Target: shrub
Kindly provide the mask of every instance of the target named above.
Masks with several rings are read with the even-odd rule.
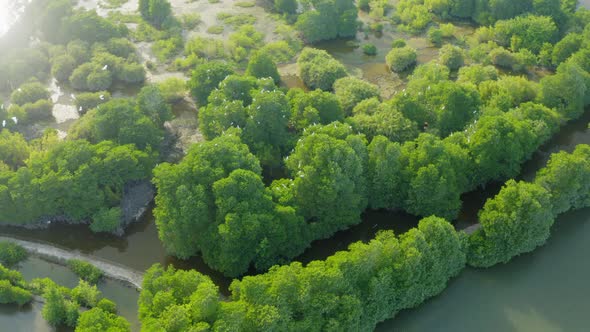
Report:
[[[84,280],[80,280],[78,285],[72,289],[71,294],[72,299],[82,306],[90,308],[95,307],[98,303],[100,299],[101,295],[100,291],[98,290],[96,285],[91,285]]]
[[[403,39],[397,39],[392,42],[392,48],[401,48],[406,46],[407,45],[405,40]]]
[[[430,42],[437,47],[438,47],[442,46],[443,38],[442,30],[438,28],[431,27],[428,31],[428,37]]]
[[[7,241],[0,241],[0,264],[9,267],[19,263],[24,260],[28,257],[27,251],[21,246],[15,243]]]
[[[99,308],[104,311],[107,312],[115,314],[117,311],[117,307],[116,303],[106,298],[101,298],[96,305],[97,308]]]
[[[51,74],[60,82],[66,82],[76,67],[76,59],[70,55],[62,55],[53,59],[52,62]]]
[[[211,61],[195,67],[197,68],[192,73],[190,81],[187,83],[192,95],[197,103],[202,106],[207,105],[207,100],[212,91],[214,90],[225,77],[232,74],[233,72],[232,68],[227,63]]]
[[[297,61],[299,75],[305,84],[311,89],[321,89],[325,91],[331,90],[334,83],[337,79],[344,77],[347,75],[345,67],[326,52],[327,51],[310,48],[305,48],[301,53]]]
[[[87,112],[87,111],[95,108],[99,105],[108,102],[111,98],[111,94],[107,91],[100,91],[92,93],[94,92],[81,93],[76,95],[75,104],[77,109],[81,112]]]
[[[439,57],[441,64],[445,65],[452,71],[457,70],[464,65],[464,53],[462,49],[456,46],[451,45],[447,44],[440,50]]]
[[[251,55],[246,71],[246,75],[249,75],[258,78],[265,78],[270,77],[277,85],[280,81],[280,76],[277,69],[276,65],[268,54],[259,51]]]
[[[202,22],[200,14],[196,13],[187,13],[189,14],[184,14],[180,16],[180,20],[182,24],[183,27],[188,30],[191,30],[197,27]]]
[[[364,44],[362,47],[364,55],[365,54],[371,56],[373,56],[377,54],[377,48],[375,45],[371,44]]]
[[[220,25],[214,25],[212,26],[211,26],[207,29],[207,33],[212,34],[219,34],[223,33],[224,29],[224,26]]]
[[[47,100],[39,100],[34,103],[28,103],[20,107],[13,105],[9,110],[12,114],[12,115],[17,117],[21,121],[25,123],[34,123],[40,121],[48,120],[52,118],[52,111],[53,105],[51,101]]]
[[[103,275],[103,271],[91,264],[85,261],[77,259],[71,259],[67,261],[67,263],[69,268],[77,275],[82,279],[90,283],[95,284],[101,279]]]
[[[79,314],[78,305],[72,301],[66,300],[64,294],[56,287],[49,287],[49,289],[44,293],[45,303],[42,310],[42,316],[49,324],[55,326],[66,325],[71,327],[75,327]]]
[[[175,77],[171,77],[158,84],[159,90],[160,88],[161,93],[168,103],[174,103],[178,102],[184,98],[187,92],[186,82],[183,79]]]
[[[112,232],[117,230],[121,225],[121,209],[118,207],[109,208],[104,208],[100,210],[92,217],[92,221],[90,225],[90,229],[94,232]]]
[[[417,55],[416,50],[408,46],[404,46],[404,47],[392,49],[386,56],[386,62],[389,68],[394,72],[402,72],[412,67],[416,64],[417,60]]]
[[[23,105],[29,103],[34,103],[39,100],[46,100],[50,98],[49,92],[45,86],[38,82],[32,82],[23,84],[16,90],[11,93],[10,99],[13,104],[19,105]]]
[[[17,286],[12,285],[9,280],[0,280],[0,304],[6,304],[15,303],[21,306],[31,301],[33,297],[31,292],[27,290]]]
[[[143,18],[158,28],[162,26],[171,16],[171,7],[170,3],[166,0],[139,0],[139,11]]]
[[[334,84],[334,92],[341,104],[345,114],[349,115],[357,104],[363,100],[373,98],[380,98],[379,88],[375,85],[355,77],[345,77],[337,80]]]
[[[156,56],[160,62],[170,61],[172,58],[182,50],[183,42],[181,37],[176,36],[171,38],[158,40],[152,45],[152,51]]]

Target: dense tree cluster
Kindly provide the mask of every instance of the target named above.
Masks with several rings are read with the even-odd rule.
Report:
[[[140,298],[140,319],[145,329],[185,330],[204,329],[242,331],[259,330],[293,330],[320,331],[329,329],[342,330],[371,330],[380,321],[390,318],[404,308],[410,308],[439,293],[445,288],[448,279],[461,271],[465,263],[461,239],[448,222],[436,217],[430,217],[421,221],[418,227],[398,238],[391,232],[384,232],[367,244],[359,243],[353,244],[348,251],[340,252],[324,261],[315,261],[304,267],[299,263],[272,268],[268,273],[235,281],[230,288],[232,292],[231,301],[222,301],[217,288],[210,279],[196,272],[165,270],[160,265],[152,266],[145,275],[143,288]]]
[[[298,16],[296,24],[297,29],[302,33],[304,39],[309,43],[315,43],[319,41],[334,39],[339,37],[343,38],[356,36],[357,27],[357,19],[358,11],[353,0],[316,0],[309,2],[310,8]]]
[[[305,84],[307,86],[311,89],[320,89],[325,91],[332,90],[335,81],[348,75],[344,66],[325,51],[311,48],[304,48],[297,61],[298,71],[299,75]]]
[[[7,267],[11,267],[26,259],[28,255],[27,251],[21,246],[13,242],[7,241],[0,241],[0,264],[1,264]]]
[[[128,144],[134,144],[138,149],[157,151],[164,135],[162,128],[164,122],[171,119],[172,115],[170,108],[157,86],[145,86],[140,92],[135,100],[117,98],[100,105],[86,113],[70,130],[69,139],[85,139],[92,143],[96,143],[109,140],[121,145]]]
[[[31,292],[27,288],[26,283],[21,273],[7,268],[0,264],[0,304],[7,304],[14,303],[21,306],[31,301],[33,297]]]
[[[537,83],[518,76],[500,75],[497,69],[484,63],[461,68],[467,55],[454,46],[443,47],[440,64],[432,63],[418,66],[409,78],[405,89],[383,103],[375,86],[358,79],[346,76],[345,69],[324,51],[305,48],[298,61],[301,76],[307,85],[335,92],[291,90],[285,95],[270,82],[247,76],[234,76],[227,65],[213,62],[203,65],[193,92],[207,98],[208,106],[200,111],[201,129],[216,144],[230,132],[243,155],[251,153],[265,166],[279,166],[282,156],[289,177],[274,181],[269,188],[263,186],[257,168],[228,167],[217,177],[209,178],[203,188],[180,193],[177,188],[197,179],[195,166],[168,166],[154,179],[159,188],[157,204],[160,236],[170,251],[186,257],[202,252],[208,263],[230,275],[239,275],[253,265],[260,269],[291,258],[316,239],[327,237],[360,221],[360,214],[367,208],[401,209],[419,216],[437,215],[451,220],[456,218],[461,206],[461,195],[491,181],[503,181],[518,174],[522,163],[566,121],[576,119],[590,101],[584,51],[582,45],[559,65],[555,74],[546,76]],[[226,200],[215,198],[214,181],[242,184],[255,190],[231,197],[237,203],[255,206],[249,197],[259,197],[266,205],[251,224],[253,232],[240,234],[227,216],[219,217],[218,213]],[[271,216],[272,206],[292,209],[294,222],[280,230],[273,223],[282,217],[268,217],[269,230],[261,231],[262,215]],[[219,244],[186,237],[196,233],[207,234],[213,240],[223,235],[228,242],[231,234],[236,245],[221,249]],[[269,237],[284,238],[284,233],[297,234],[286,251],[266,244]],[[177,201],[208,202],[191,208],[180,208]],[[512,26],[512,21],[501,21],[496,27]],[[452,81],[450,72],[458,69],[458,80]],[[526,37],[524,27],[511,32]],[[394,52],[409,47],[396,42]],[[232,252],[248,261],[233,261]],[[264,250],[255,247],[264,242]],[[243,218],[237,210],[235,218]],[[214,258],[213,250],[221,254]],[[244,129],[235,132],[232,127]]]
[[[148,178],[155,161],[155,155],[150,152],[141,152],[131,145],[118,146],[108,140],[95,145],[82,140],[76,140],[56,143],[53,133],[31,144],[30,146],[50,145],[46,149],[33,151],[23,166],[15,170],[7,168],[0,168],[0,204],[3,208],[0,212],[0,220],[12,223],[25,223],[38,222],[40,217],[53,216],[74,221],[82,221],[91,219],[109,210],[119,211],[119,205],[124,185],[129,181]],[[113,231],[119,227],[120,219],[96,219],[90,226],[100,231]]]
[[[139,0],[139,11],[143,18],[158,28],[162,26],[166,21],[170,19],[171,15],[171,7],[170,3],[166,0]]]
[[[550,229],[557,215],[566,211],[590,206],[590,163],[587,159],[590,155],[590,145],[579,145],[572,154],[563,152],[552,155],[546,167],[539,171],[533,183],[508,181],[497,196],[487,201],[484,207],[480,212],[479,217],[482,228],[470,236],[468,261],[470,265],[487,267],[500,263],[506,263],[514,256],[531,251],[545,243],[550,234]]]
[[[15,124],[20,120],[23,123],[32,123],[53,118],[52,111],[53,104],[49,98],[50,97],[49,92],[45,86],[37,81],[32,81],[34,82],[24,83],[11,93],[10,99],[12,103],[7,110],[7,118],[17,117]]]
[[[156,200],[157,206],[154,211],[160,238],[168,251],[180,257],[187,258],[201,251],[208,264],[230,275],[237,275],[244,272],[252,262],[260,268],[267,268],[282,257],[291,258],[305,247],[304,241],[298,237],[303,220],[297,216],[292,208],[276,204],[272,201],[270,192],[265,188],[260,176],[261,170],[258,160],[249,151],[247,146],[239,141],[238,130],[233,130],[210,141],[195,145],[178,165],[162,164],[155,169],[154,181],[158,189]],[[288,241],[294,237],[296,241]]]
[[[402,72],[411,68],[416,64],[417,60],[417,53],[415,49],[409,46],[405,46],[398,48],[393,48],[386,56],[386,63],[390,70],[397,73]]]

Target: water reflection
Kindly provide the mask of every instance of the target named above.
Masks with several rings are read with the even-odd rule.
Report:
[[[458,277],[450,282],[449,287],[440,295],[432,299],[415,309],[403,311],[394,319],[378,325],[376,331],[466,331],[494,332],[499,331],[587,331],[589,323],[587,316],[587,306],[590,290],[587,285],[587,281],[590,276],[590,266],[587,262],[587,254],[590,250],[590,242],[586,240],[590,235],[590,208],[564,214],[559,217],[553,228],[552,235],[547,244],[531,253],[513,259],[510,263],[496,266],[489,269],[467,269]]]
[[[50,326],[42,317],[41,312],[43,305],[37,301],[19,308],[17,305],[0,305],[0,326],[2,331],[33,331],[37,332],[56,331],[72,331],[73,329],[62,327],[57,329]],[[132,331],[139,331],[140,325],[137,316],[138,307],[137,302],[139,294],[136,290],[113,280],[106,279],[99,282],[98,287],[103,296],[117,302],[118,314],[126,318],[131,324]],[[76,286],[78,282],[78,277],[67,268],[63,266],[51,263],[35,257],[32,257],[19,265],[18,270],[22,273],[25,280],[30,281],[35,278],[42,278],[49,277],[57,283],[68,288],[72,288]]]

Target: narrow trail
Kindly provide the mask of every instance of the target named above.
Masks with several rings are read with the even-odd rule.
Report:
[[[53,262],[60,264],[65,264],[68,259],[78,259],[86,261],[92,264],[103,271],[106,277],[124,282],[139,290],[141,287],[143,279],[143,273],[104,259],[88,255],[83,254],[77,251],[62,249],[53,245],[36,242],[21,240],[16,238],[0,235],[0,241],[9,241],[20,245],[33,255],[39,256]]]

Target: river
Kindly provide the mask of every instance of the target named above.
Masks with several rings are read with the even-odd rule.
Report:
[[[377,331],[587,331],[586,304],[590,291],[585,285],[590,272],[590,264],[584,264],[584,253],[590,252],[590,241],[585,241],[590,235],[590,208],[561,215],[555,225],[553,234],[547,245],[530,254],[519,257],[507,264],[487,269],[467,269],[440,295],[415,309],[403,311],[396,318],[379,324]],[[138,270],[144,270],[156,263],[184,268],[193,268],[210,276],[225,294],[231,280],[208,268],[198,256],[186,262],[167,255],[158,238],[152,214],[148,213],[141,221],[130,226],[123,237],[91,233],[86,226],[68,225],[52,225],[48,230],[26,230],[0,226],[0,234],[50,244],[65,249],[99,257]],[[380,211],[367,211],[363,216],[363,222],[328,239],[315,241],[309,249],[296,259],[305,263],[315,259],[323,259],[339,250],[345,250],[350,243],[360,240],[367,241],[379,230],[390,228],[401,234],[417,224],[418,218],[404,213]],[[590,112],[586,112],[582,119],[566,126],[528,162],[523,167],[522,178],[531,179],[538,168],[543,167],[551,153],[562,150],[572,151],[577,144],[590,142],[590,132],[587,128]],[[321,45],[349,67],[361,66],[361,76],[381,86],[399,84],[395,77],[386,80],[373,73],[382,73],[384,52],[372,59],[362,55],[358,49],[347,45],[326,43]],[[13,306],[0,305],[0,326],[7,331],[51,331],[40,315],[41,304],[35,303],[20,309]],[[116,301],[123,316],[130,320],[134,331],[138,330],[137,313],[137,292],[116,282],[106,281],[99,286],[105,296]],[[26,279],[47,276],[67,286],[75,287],[76,277],[65,268],[32,257],[20,267]],[[499,191],[501,184],[490,184],[484,189],[463,195],[463,210],[455,226],[462,228],[477,221],[477,213],[487,198],[492,197]],[[374,42],[381,51],[388,47],[372,35],[366,42]],[[420,48],[424,41],[417,39],[409,41],[412,46]],[[581,0],[585,7],[590,7],[590,0]],[[2,18],[7,12],[0,13],[0,24],[4,24]],[[431,57],[428,46],[422,49]]]
[[[42,303],[34,302],[20,308],[14,305],[0,305],[0,330],[14,332],[40,332],[53,331],[54,329],[48,325],[41,315]],[[136,290],[114,280],[105,279],[99,282],[98,287],[104,297],[108,298],[116,302],[119,314],[127,319],[131,324],[133,331],[138,331],[140,326],[137,316],[138,304],[137,306],[138,293]],[[67,268],[63,266],[51,263],[35,257],[31,257],[24,262],[20,264],[18,269],[23,275],[28,282],[34,278],[42,278],[49,277],[57,283],[70,288],[76,287],[79,278]],[[71,331],[71,329],[65,328],[61,328],[56,331]]]

